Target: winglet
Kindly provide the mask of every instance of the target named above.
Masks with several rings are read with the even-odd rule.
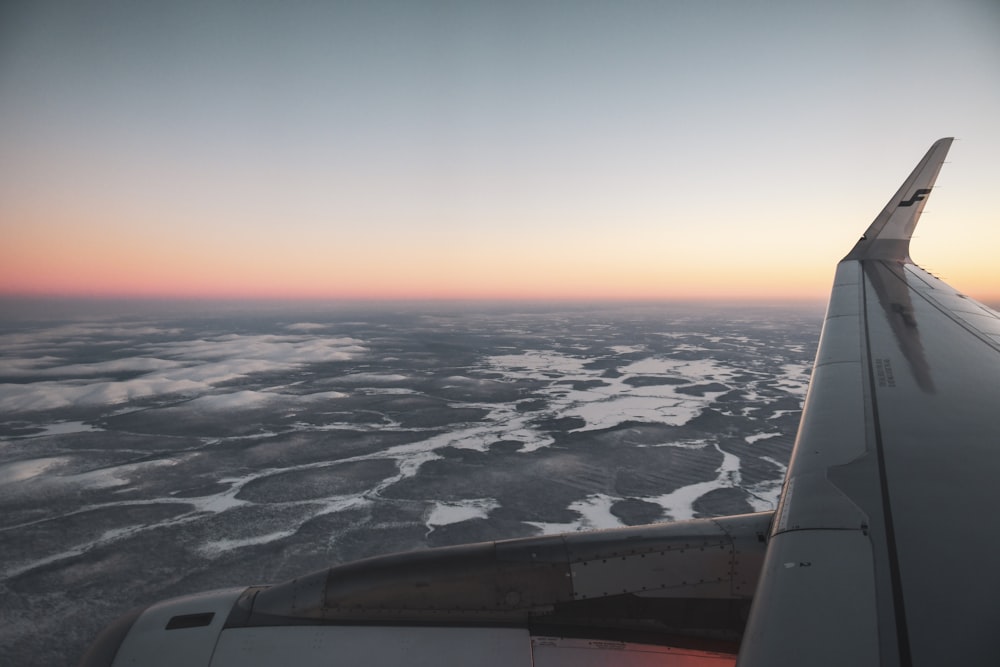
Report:
[[[909,242],[953,139],[949,137],[940,139],[934,143],[921,161],[847,256],[844,260],[881,259],[909,262]]]

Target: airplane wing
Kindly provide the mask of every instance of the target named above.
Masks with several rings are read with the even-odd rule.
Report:
[[[797,440],[776,512],[476,544],[380,557],[337,566],[274,586],[251,586],[177,598],[135,610],[105,630],[82,660],[83,667],[174,664],[248,667],[270,665],[454,665],[560,667],[599,665],[673,667],[807,665],[938,665],[958,659],[995,663],[990,646],[1000,619],[1000,570],[994,566],[1000,538],[990,514],[994,478],[1000,467],[1000,317],[912,264],[909,240],[952,140],[938,140],[844,261],[839,264]]]
[[[740,657],[739,665],[941,665],[957,661],[995,664],[996,629],[1000,626],[1000,571],[994,564],[1000,549],[1000,534],[990,516],[998,498],[996,479],[1000,463],[1000,316],[911,263],[908,242],[953,139],[937,141],[838,268],[804,411]]]

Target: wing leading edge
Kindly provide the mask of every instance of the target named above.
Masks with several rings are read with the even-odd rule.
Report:
[[[991,562],[1000,548],[1000,533],[982,519],[996,501],[995,480],[1000,470],[1000,423],[997,418],[1000,389],[1000,315],[961,294],[912,263],[908,243],[952,140],[937,141],[851,252],[838,265],[803,416],[740,655],[739,665],[941,665],[961,655],[964,663],[995,664],[995,629],[1000,623],[1000,609],[995,600],[1000,574]]]

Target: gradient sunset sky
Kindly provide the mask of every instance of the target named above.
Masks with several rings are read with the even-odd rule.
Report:
[[[979,300],[1000,301],[1000,4],[994,0],[771,2],[677,0],[660,2],[6,2],[0,10],[0,295],[323,298],[826,299],[835,267],[933,142],[944,135],[958,137],[917,230],[911,253],[918,263]]]

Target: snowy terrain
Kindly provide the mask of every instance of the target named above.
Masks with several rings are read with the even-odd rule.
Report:
[[[330,564],[387,552],[432,546],[771,509],[778,496],[815,350],[821,313],[813,309],[706,309],[666,306],[466,309],[438,306],[380,311],[339,308],[64,319],[6,319],[0,335],[0,664],[70,664],[102,626],[134,605],[208,588],[279,581]]]

